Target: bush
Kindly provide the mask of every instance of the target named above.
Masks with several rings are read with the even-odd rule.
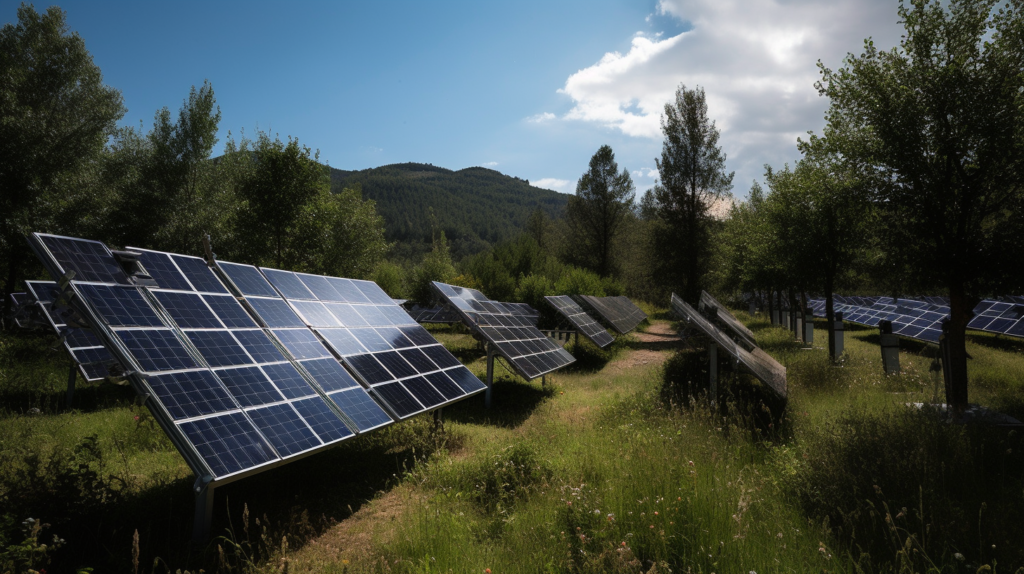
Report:
[[[596,274],[581,268],[567,266],[555,284],[555,293],[562,295],[582,295],[605,296],[605,292],[603,286],[601,278]]]
[[[531,274],[524,277],[521,276],[515,294],[515,300],[526,303],[539,310],[544,310],[547,306],[543,297],[553,294],[554,285],[547,277]]]
[[[399,299],[406,298],[405,271],[400,265],[389,261],[383,261],[377,265],[372,274],[371,279],[387,293],[390,297]]]

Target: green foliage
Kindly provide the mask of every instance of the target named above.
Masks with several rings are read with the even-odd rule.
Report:
[[[89,211],[68,212],[89,202],[88,191],[79,184],[88,174],[125,111],[120,92],[103,84],[101,74],[80,36],[69,31],[64,11],[53,5],[40,15],[31,5],[22,4],[18,9],[18,23],[6,23],[0,30],[0,141],[0,273],[4,287],[4,309],[8,304],[6,293],[14,291],[24,274],[33,267],[33,258],[22,236],[29,231],[68,232],[76,228],[64,225],[90,216]]]
[[[359,171],[331,170],[332,189],[361,184],[365,198],[374,200],[387,223],[386,234],[388,240],[398,244],[395,256],[403,260],[418,260],[422,254],[431,250],[436,230],[443,230],[449,241],[452,254],[458,259],[480,252],[495,244],[511,239],[526,228],[532,213],[539,209],[549,218],[560,218],[567,201],[566,195],[530,186],[528,181],[504,175],[494,170],[476,167],[455,171],[424,164],[407,163],[390,165]]]
[[[457,273],[451,257],[450,248],[445,234],[442,230],[435,240],[432,249],[424,258],[421,264],[413,270],[413,283],[410,288],[410,294],[412,299],[422,304],[428,304],[435,298],[429,283],[436,281],[449,284],[456,277]]]
[[[611,146],[603,145],[591,158],[588,171],[578,180],[575,196],[570,197],[566,210],[566,220],[573,240],[564,254],[566,260],[593,271],[603,277],[611,275],[616,269],[613,250],[618,236],[631,211],[636,189],[626,168],[620,174]]]
[[[604,286],[601,278],[596,274],[588,270],[570,266],[567,266],[562,274],[555,283],[554,292],[560,295],[582,295],[605,296]]]
[[[524,302],[539,310],[543,310],[548,306],[544,299],[545,296],[554,295],[554,283],[546,277],[542,275],[529,274],[531,275],[520,276],[515,292],[515,301]]]
[[[654,214],[661,224],[655,227],[653,248],[658,254],[657,274],[668,287],[693,305],[697,303],[711,266],[711,236],[715,225],[712,209],[720,201],[729,197],[734,172],[725,172],[726,156],[718,144],[719,132],[713,120],[708,117],[705,93],[700,87],[689,91],[681,84],[675,93],[675,102],[666,104],[661,128],[665,136],[661,158],[655,160],[661,181],[643,198],[642,207],[649,214]]]
[[[400,299],[406,298],[407,291],[406,280],[406,273],[403,267],[393,262],[384,260],[378,263],[370,277],[370,279],[383,289],[391,298]]]

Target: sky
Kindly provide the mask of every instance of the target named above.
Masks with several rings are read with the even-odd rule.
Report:
[[[660,117],[679,86],[704,88],[710,115],[720,130],[727,169],[735,171],[733,196],[743,200],[754,181],[762,181],[765,163],[778,168],[799,158],[796,141],[809,130],[821,131],[827,102],[815,89],[818,59],[831,68],[839,68],[846,53],[860,53],[865,37],[884,50],[897,45],[901,33],[895,0],[696,0],[457,2],[233,2],[67,0],[55,3],[66,11],[69,28],[82,36],[107,84],[120,90],[128,111],[121,124],[151,129],[156,111],[167,106],[175,116],[193,87],[210,80],[222,114],[217,155],[229,137],[253,137],[258,129],[320,150],[320,159],[339,169],[358,170],[396,163],[419,162],[456,170],[476,166],[487,167],[549,189],[571,193],[600,145],[611,145],[620,168],[629,169],[639,194],[655,184],[662,143]],[[18,1],[0,0],[0,23],[16,22]],[[39,11],[52,3],[36,2]]]

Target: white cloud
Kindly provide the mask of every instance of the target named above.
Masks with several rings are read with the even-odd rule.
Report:
[[[552,178],[542,178],[542,179],[531,181],[530,184],[535,187],[557,191],[564,193],[571,193],[573,190],[573,182],[568,180]]]
[[[489,167],[494,167],[498,165],[498,162],[492,161],[491,162],[487,162],[482,164],[482,166]]]
[[[532,123],[542,123],[550,121],[556,119],[556,115],[552,113],[548,112],[537,114],[526,118],[526,121]]]
[[[864,39],[871,36],[883,50],[897,44],[901,33],[894,1],[883,0],[660,0],[658,11],[693,26],[686,32],[666,38],[648,34],[633,36],[628,53],[608,52],[595,64],[570,75],[559,92],[570,97],[574,106],[564,117],[607,127],[638,138],[661,139],[660,116],[680,84],[705,88],[710,116],[722,132],[720,143],[728,156],[727,168],[736,170],[736,193],[745,194],[752,179],[761,179],[765,162],[777,166],[796,158],[795,139],[809,130],[820,131],[828,101],[818,96],[813,84],[820,77],[815,63],[820,59],[829,67],[838,68],[847,52],[861,53]]]
[[[631,175],[634,179],[638,178],[642,178],[657,179],[660,175],[657,169],[653,168],[641,168],[631,171]]]

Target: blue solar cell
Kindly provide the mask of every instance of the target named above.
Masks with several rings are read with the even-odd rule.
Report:
[[[371,352],[378,351],[391,350],[392,348],[388,343],[385,338],[380,335],[377,331],[371,328],[359,328],[357,329],[348,329],[352,336],[366,349]]]
[[[146,381],[166,408],[174,420],[193,417],[236,409],[235,403],[209,370],[162,374],[148,377]]]
[[[211,469],[215,477],[219,478],[275,460],[277,457],[248,420],[240,413],[231,413],[220,416],[180,423],[180,428]]]
[[[302,316],[307,324],[314,327],[337,327],[344,326],[323,304],[318,301],[290,301],[290,305]]]
[[[418,346],[423,346],[436,344],[437,341],[427,330],[420,326],[416,325],[417,326],[406,326],[400,327],[401,332]]]
[[[276,336],[294,357],[299,360],[326,357],[331,357],[329,352],[315,335],[310,330],[298,328],[296,329],[290,329],[274,330],[273,332]]]
[[[316,298],[322,301],[341,301],[345,300],[342,296],[331,284],[326,277],[307,274],[297,274],[300,280],[312,293]]]
[[[267,438],[281,456],[286,457],[303,452],[321,445],[319,440],[294,409],[289,404],[278,404],[252,410],[247,412],[257,427]]]
[[[393,299],[382,289],[374,282],[363,280],[352,280],[352,283],[373,303],[377,305],[394,305]]]
[[[362,387],[344,391],[335,392],[328,395],[339,408],[343,412],[356,423],[358,430],[362,432],[393,421]]]
[[[145,330],[125,330],[115,332],[116,336],[122,341],[127,349],[138,362],[144,372],[154,372],[194,368],[199,366],[172,332],[166,329],[147,329]]]
[[[88,347],[104,345],[100,340],[91,330],[65,327],[61,331],[61,335],[65,337],[65,341],[69,348]]]
[[[406,349],[398,352],[408,363],[412,365],[419,374],[423,374],[437,370],[438,367],[419,349]]]
[[[413,347],[416,345],[406,337],[404,335],[398,328],[390,328],[384,327],[375,329],[389,344],[392,348],[399,349]]]
[[[340,302],[357,303],[370,303],[370,300],[363,294],[361,290],[356,287],[351,280],[332,277],[327,277],[329,282],[339,295]]]
[[[390,373],[375,359],[373,355],[354,355],[346,359],[347,363],[370,385],[378,384],[392,379]]]
[[[74,281],[89,281],[127,285],[131,284],[128,277],[106,247],[101,242],[80,239],[39,234],[40,239],[53,256],[54,260],[60,265],[64,272],[75,271]]]
[[[201,297],[195,293],[188,293],[172,292],[156,290],[153,294],[179,327],[184,328],[223,328],[223,325],[206,305]]]
[[[367,322],[370,326],[391,326],[392,324],[385,314],[380,311],[376,306],[368,305],[357,305],[353,307]]]
[[[85,364],[80,364],[79,368],[86,380],[90,381],[94,381],[103,379],[111,374],[106,363],[87,363]]]
[[[317,332],[323,336],[331,347],[340,355],[343,356],[366,352],[352,333],[347,329],[339,329],[318,329]]]
[[[275,385],[285,397],[290,399],[310,396],[316,393],[306,380],[299,373],[291,363],[282,363],[278,364],[266,365],[262,367],[264,371]]]
[[[352,305],[344,303],[326,303],[325,305],[332,314],[340,321],[341,325],[348,327],[368,326],[368,322],[358,313],[357,313]]]
[[[218,370],[214,372],[224,383],[233,397],[243,406],[254,406],[282,401],[284,397],[276,388],[262,371],[256,367],[251,366],[246,367]]]
[[[486,385],[464,366],[458,368],[445,371],[445,373],[455,381],[466,393],[471,393],[486,388]]]
[[[389,352],[379,353],[373,356],[391,372],[394,378],[401,378],[410,377],[417,374],[416,370],[396,352],[393,351]]]
[[[225,262],[218,262],[218,266],[225,273],[244,296],[275,297],[279,296],[270,284],[256,268],[252,266]]]
[[[112,326],[162,326],[162,323],[152,308],[139,291],[135,287],[79,284],[78,288],[83,296],[101,316],[106,323]]]
[[[446,349],[442,346],[438,344],[433,346],[423,347],[420,350],[429,357],[440,368],[446,368],[460,365],[459,361]]]
[[[406,379],[401,382],[417,399],[425,408],[432,408],[445,402],[445,398],[424,378],[420,376],[409,379]]]
[[[376,393],[399,417],[404,418],[420,412],[424,409],[401,383],[395,382],[378,386],[373,388],[372,392]]]
[[[451,400],[466,394],[451,378],[447,376],[445,372],[435,372],[424,376],[438,392],[439,391],[446,399]]]
[[[311,360],[300,363],[326,392],[331,392],[358,386],[358,384],[352,377],[337,361],[332,358],[325,359]]]
[[[140,261],[142,265],[152,278],[156,281],[161,289],[193,290],[191,286],[185,277],[177,268],[168,254],[145,250],[136,250],[132,248],[127,248],[140,254]]]
[[[285,357],[264,332],[260,330],[237,330],[232,332],[256,363],[263,363],[287,361]]]
[[[258,326],[248,313],[234,297],[230,295],[214,295],[208,294],[202,296],[214,313],[224,324],[227,328],[254,328]]]
[[[417,324],[405,310],[397,304],[381,306],[377,309],[382,312],[392,324],[396,325],[415,326]]]
[[[277,298],[260,298],[253,297],[245,299],[269,327],[273,328],[288,327],[306,327],[305,323],[294,312],[283,299]]]
[[[71,351],[74,360],[79,363],[101,363],[112,362],[115,360],[109,351],[104,347],[92,347],[88,348],[82,348]]]
[[[315,296],[305,286],[294,272],[264,268],[259,269],[269,281],[285,298],[292,299],[315,299]]]
[[[321,397],[316,396],[293,403],[295,408],[320,439],[327,444],[355,435],[338,417]]]
[[[196,291],[210,293],[228,293],[227,289],[209,266],[203,260],[198,258],[179,255],[172,255],[171,257]]]
[[[254,362],[228,331],[190,331],[185,334],[196,347],[209,364],[214,367],[250,364]]]

